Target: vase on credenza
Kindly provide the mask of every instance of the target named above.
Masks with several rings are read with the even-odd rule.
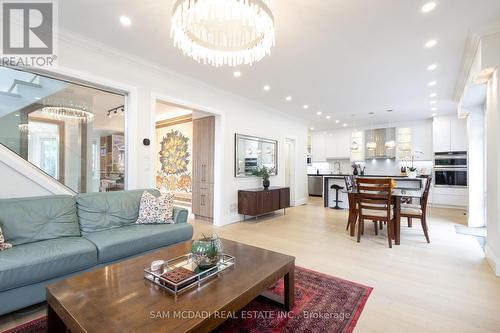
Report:
[[[263,181],[263,185],[264,189],[268,190],[267,189],[269,188],[270,184],[270,183],[269,179],[264,179]]]

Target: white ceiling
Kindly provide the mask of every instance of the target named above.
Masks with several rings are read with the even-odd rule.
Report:
[[[425,0],[273,0],[272,7],[276,22],[276,44],[271,55],[255,65],[238,68],[243,74],[238,80],[232,76],[233,68],[219,68],[198,64],[173,47],[169,34],[172,0],[105,0],[66,0],[60,2],[60,22],[61,28],[84,36],[162,65],[178,72],[246,97],[303,119],[309,126],[317,128],[331,128],[356,120],[357,124],[370,122],[368,112],[375,112],[375,123],[416,120],[428,118],[432,115],[429,93],[438,93],[437,106],[440,114],[456,112],[456,105],[452,99],[459,72],[468,32],[500,21],[500,0],[437,0],[439,6],[432,12],[424,15],[420,10]],[[131,27],[123,27],[119,22],[119,15],[128,15],[132,21]],[[438,39],[438,45],[431,49],[424,48],[424,43],[431,38]],[[433,72],[427,72],[426,67],[434,62],[439,67]],[[429,88],[426,83],[437,80],[437,87]],[[265,84],[272,86],[269,92],[262,91]],[[294,96],[291,102],[284,101],[287,95]],[[303,103],[311,106],[307,111],[302,108]],[[323,116],[317,116],[316,111],[323,111]],[[326,120],[325,115],[331,115],[331,120]],[[342,122],[335,126],[336,118]],[[386,109],[394,109],[390,114]]]

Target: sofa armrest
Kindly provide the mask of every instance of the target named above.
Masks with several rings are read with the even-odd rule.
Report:
[[[184,208],[174,206],[173,212],[173,216],[172,218],[175,224],[181,223],[185,223],[187,222],[188,214],[188,210]]]

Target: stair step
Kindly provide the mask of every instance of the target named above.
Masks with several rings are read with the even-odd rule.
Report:
[[[12,84],[8,91],[9,92],[13,93],[17,93],[19,89],[19,85],[22,85],[39,89],[43,88],[42,87],[40,84],[32,82],[16,79],[15,79]]]
[[[20,94],[8,92],[2,91],[0,91],[0,95],[8,97],[19,98],[23,97]]]

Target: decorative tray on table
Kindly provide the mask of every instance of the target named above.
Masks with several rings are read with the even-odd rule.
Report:
[[[234,267],[235,263],[235,257],[227,254],[220,254],[220,258],[216,265],[210,268],[204,269],[199,268],[195,262],[193,254],[189,253],[180,257],[164,261],[163,265],[157,270],[152,270],[151,267],[144,269],[144,278],[149,281],[157,285],[175,295],[194,287],[200,287],[202,283],[212,278],[219,276],[226,269]]]

